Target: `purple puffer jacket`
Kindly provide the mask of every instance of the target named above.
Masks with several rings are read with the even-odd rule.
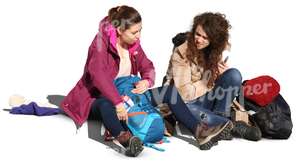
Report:
[[[114,80],[118,73],[120,59],[116,49],[116,30],[108,21],[107,17],[100,22],[98,34],[95,37],[89,48],[87,61],[86,62],[83,75],[72,90],[68,94],[61,103],[61,107],[67,115],[71,117],[77,126],[81,126],[87,119],[90,111],[91,105],[96,98],[103,95],[115,105],[122,102],[122,99],[113,83]],[[153,64],[146,56],[138,41],[129,47],[130,60],[132,65],[131,70],[131,74],[136,75],[140,73],[142,79],[148,80],[150,84],[150,87],[154,85],[155,77],[155,72]]]

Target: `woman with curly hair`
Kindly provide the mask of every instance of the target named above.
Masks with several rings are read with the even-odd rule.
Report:
[[[217,125],[228,121],[231,114],[231,105],[234,99],[237,95],[241,86],[242,78],[241,74],[238,69],[228,67],[225,60],[222,60],[222,54],[226,49],[230,47],[229,38],[229,30],[231,26],[223,14],[207,12],[194,17],[193,25],[191,31],[184,34],[184,37],[177,35],[173,41],[175,45],[169,64],[168,70],[165,79],[164,85],[174,84],[182,98],[186,103],[189,109],[199,121],[207,121],[208,125],[211,126]],[[257,140],[255,134],[246,124],[232,130],[236,132],[237,136],[252,140]],[[231,139],[232,135],[228,135],[225,139]]]

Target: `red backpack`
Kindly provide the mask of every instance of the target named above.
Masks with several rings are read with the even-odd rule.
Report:
[[[280,90],[280,86],[278,82],[273,78],[269,76],[265,75],[264,76],[260,76],[249,80],[244,81],[243,86],[243,93],[245,98],[261,106],[265,106],[271,103],[274,98],[279,95]]]

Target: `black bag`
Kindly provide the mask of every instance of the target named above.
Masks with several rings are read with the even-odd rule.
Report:
[[[281,95],[279,94],[271,103],[263,107],[260,106],[246,99],[244,100],[245,108],[246,110],[255,112],[255,114],[251,115],[252,118],[257,124],[261,130],[262,134],[262,136],[266,138],[277,139],[288,139],[292,132],[293,124],[292,124],[290,107],[289,106]]]

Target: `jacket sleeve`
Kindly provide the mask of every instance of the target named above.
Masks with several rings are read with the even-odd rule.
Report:
[[[175,49],[171,57],[172,68],[173,76],[174,83],[180,94],[184,100],[184,101],[188,101],[193,100],[199,97],[208,91],[207,90],[207,89],[205,81],[200,80],[193,82],[192,79],[192,72],[190,64],[187,60],[187,59],[182,56],[179,51]]]
[[[109,70],[111,66],[110,66],[104,61],[107,61],[107,56],[109,55],[107,51],[107,43],[103,37],[98,35],[96,41],[93,42],[95,43],[91,45],[89,53],[92,53],[90,61],[89,61],[87,69],[90,74],[92,82],[96,88],[100,91],[102,95],[112,102],[115,106],[123,101],[120,95],[119,94],[117,89],[113,82],[114,79],[107,73],[111,72]]]
[[[148,80],[149,84],[149,88],[153,86],[154,86],[155,80],[155,69],[153,64],[151,60],[148,59],[143,50],[141,46],[139,46],[137,53],[138,53],[137,56],[136,60],[137,64],[137,67],[142,79],[147,80]]]

